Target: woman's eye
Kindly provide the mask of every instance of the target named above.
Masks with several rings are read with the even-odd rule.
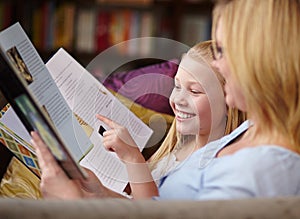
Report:
[[[174,87],[176,89],[180,89],[180,86],[175,84]]]

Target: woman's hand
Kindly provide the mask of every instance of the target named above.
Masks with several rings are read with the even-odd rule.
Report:
[[[138,148],[138,147],[134,141],[126,128],[103,116],[97,114],[96,117],[101,121],[107,124],[110,128],[110,129],[104,132],[103,135],[103,144],[106,149],[106,150],[115,152],[121,160],[125,163],[145,163],[145,160]]]
[[[35,149],[41,171],[41,182],[40,187],[44,198],[53,199],[74,199],[94,197],[108,197],[108,188],[104,187],[95,174],[91,170],[86,169],[88,175],[87,179],[77,180],[71,180],[65,173],[58,164],[53,156],[50,152],[48,148],[40,137],[36,132],[32,132],[32,142]]]

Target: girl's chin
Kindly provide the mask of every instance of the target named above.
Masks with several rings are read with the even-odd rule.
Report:
[[[176,129],[177,130],[179,134],[184,135],[194,135],[198,134],[196,130],[192,130],[191,127],[181,126],[177,126]]]

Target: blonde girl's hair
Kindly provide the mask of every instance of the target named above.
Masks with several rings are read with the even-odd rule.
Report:
[[[254,118],[258,128],[255,134],[256,138],[262,133],[267,134],[261,137],[270,136],[264,141],[271,141],[277,136],[284,136],[285,141],[300,153],[300,48],[300,0],[253,0],[249,1],[229,0],[226,1],[220,1],[214,11],[213,26],[213,37],[218,23],[221,17],[223,29],[222,31],[223,35],[222,44],[233,75],[237,80],[238,83],[243,85],[241,88],[245,98],[247,110],[249,118]]]
[[[149,160],[149,166],[152,171],[155,168],[157,163],[164,157],[173,151],[177,143],[181,141],[182,137],[176,130],[176,121],[174,120],[165,139],[164,140],[161,145]],[[213,60],[212,45],[212,41],[208,41],[200,42],[191,48],[188,52],[189,56],[193,57],[194,59],[202,62],[204,58],[207,63],[211,63]],[[245,122],[246,117],[245,113],[233,108],[227,108],[227,120],[224,135],[229,134],[233,130],[239,126],[244,120]],[[213,69],[223,88],[224,88],[225,81],[224,79],[216,69]]]

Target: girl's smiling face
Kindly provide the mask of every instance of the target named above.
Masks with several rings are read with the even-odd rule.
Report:
[[[179,67],[177,73],[175,77],[175,86],[172,93],[170,97],[170,104],[173,110],[176,117],[176,127],[178,132],[184,135],[202,135],[210,133],[211,125],[211,109],[208,96],[207,96],[205,91],[201,84],[191,74],[184,69]]]

